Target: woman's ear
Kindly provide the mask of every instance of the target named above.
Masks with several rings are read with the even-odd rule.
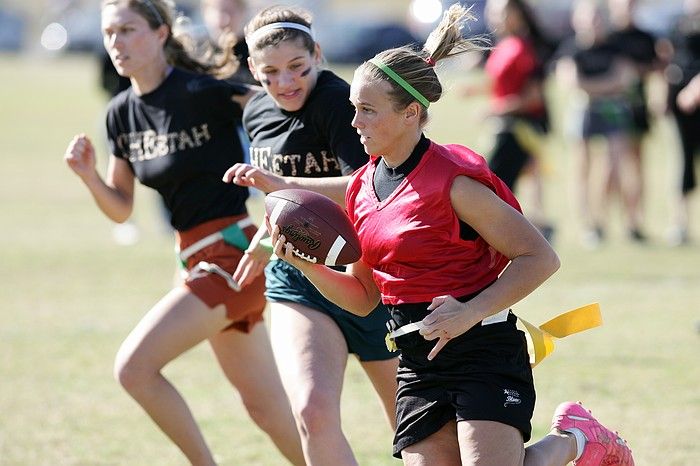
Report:
[[[314,61],[316,65],[318,65],[322,63],[323,57],[320,45],[317,41],[314,47]]]
[[[249,56],[247,59],[247,66],[253,77],[256,81],[260,82],[259,78],[258,78],[256,69],[255,64],[253,58]]]
[[[164,46],[168,39],[170,35],[170,28],[165,24],[161,24],[156,30],[157,35],[160,42],[161,42],[162,46]]]
[[[420,120],[421,110],[421,106],[418,102],[414,101],[408,105],[404,111],[405,118],[407,123],[410,122],[412,123],[415,120]]]

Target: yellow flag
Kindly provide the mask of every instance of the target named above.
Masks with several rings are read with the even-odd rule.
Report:
[[[530,352],[530,362],[533,368],[546,357],[552,353],[555,347],[554,338],[561,338],[593,328],[602,325],[602,319],[599,303],[593,303],[569,311],[553,318],[538,327],[530,323],[519,317],[519,320],[526,330]]]

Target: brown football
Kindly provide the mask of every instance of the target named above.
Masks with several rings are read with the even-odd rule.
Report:
[[[292,246],[296,255],[310,262],[328,265],[345,265],[353,263],[360,259],[361,255],[360,241],[353,225],[343,209],[330,198],[312,191],[300,189],[285,189],[268,194],[265,199],[265,209],[272,227],[279,225],[281,232]]]

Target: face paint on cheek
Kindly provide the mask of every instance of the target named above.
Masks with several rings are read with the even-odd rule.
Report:
[[[305,70],[301,72],[300,77],[304,77],[308,75],[311,71],[312,68],[310,67]]]
[[[261,84],[264,84],[268,86],[272,83],[271,82],[268,78],[265,77],[260,80]]]

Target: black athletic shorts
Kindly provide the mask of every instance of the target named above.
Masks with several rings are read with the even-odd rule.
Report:
[[[396,343],[401,352],[399,360],[397,403],[397,427],[394,439],[393,456],[401,458],[401,450],[426,438],[439,430],[450,420],[489,420],[512,426],[520,431],[526,443],[531,437],[531,420],[535,403],[535,390],[525,336],[516,326],[516,316],[508,310],[506,321],[478,325],[448,343],[431,362],[426,358],[436,341],[425,340],[417,331],[397,338]],[[422,320],[427,314],[428,303],[389,306],[393,321],[399,326]],[[466,301],[471,297],[464,297],[459,301]]]
[[[521,116],[522,117],[514,117],[500,118],[501,127],[495,136],[495,141],[488,160],[489,168],[514,192],[516,188],[516,183],[522,171],[529,161],[539,154],[531,154],[518,139],[513,128],[518,123],[529,125],[530,129],[542,136],[546,135],[549,130],[549,122],[546,116],[538,118]]]

